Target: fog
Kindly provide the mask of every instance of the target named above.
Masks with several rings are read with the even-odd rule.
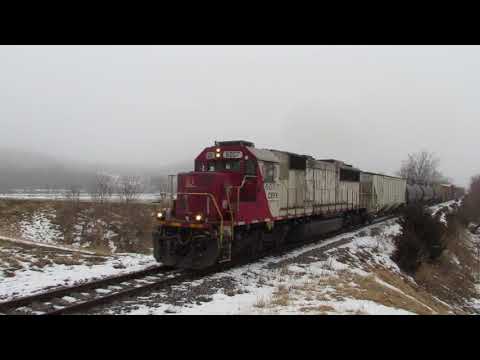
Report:
[[[477,149],[480,136],[479,66],[480,48],[464,46],[0,46],[0,115],[1,147],[38,152],[67,162],[102,163],[154,168],[192,161],[200,150],[218,140],[243,139],[253,141],[257,146],[307,154],[320,158],[338,158],[365,170],[394,174],[408,153],[425,149],[433,152],[440,158],[440,170],[459,185],[467,186],[470,176],[480,172]]]

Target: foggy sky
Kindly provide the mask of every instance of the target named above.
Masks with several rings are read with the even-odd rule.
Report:
[[[36,151],[73,161],[106,162],[158,166],[191,160],[205,147],[217,140],[243,139],[253,141],[257,146],[307,154],[320,158],[338,158],[366,170],[394,174],[407,154],[425,149],[434,152],[440,159],[441,171],[460,185],[467,185],[471,174],[480,173],[477,148],[480,137],[480,107],[478,86],[480,78],[480,46],[454,46],[14,46],[0,46],[0,118],[1,146]]]

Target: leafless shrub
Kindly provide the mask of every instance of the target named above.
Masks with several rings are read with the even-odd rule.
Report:
[[[65,201],[61,202],[61,204],[57,210],[56,222],[60,229],[63,235],[64,242],[68,244],[72,243],[74,239],[73,234],[76,226],[81,205],[80,202],[80,189],[75,186],[69,186],[67,191],[65,194]]]
[[[394,240],[396,248],[392,256],[392,258],[402,270],[408,273],[415,273],[422,263],[426,261],[433,261],[439,258],[446,248],[446,227],[441,223],[437,217],[434,217],[420,205],[411,205],[406,208],[398,222],[401,227],[401,232]]]
[[[94,187],[91,193],[92,201],[100,203],[105,203],[109,201],[113,195],[117,186],[118,181],[118,177],[110,174],[104,173],[98,173],[95,178],[95,182]]]
[[[80,201],[80,194],[81,192],[79,187],[74,185],[70,185],[72,186],[69,186],[66,193],[65,192],[65,197],[67,201],[68,202],[77,208]]]
[[[120,196],[123,202],[129,204],[137,200],[143,191],[144,185],[140,177],[136,176],[124,176],[120,178],[119,185],[119,190]]]

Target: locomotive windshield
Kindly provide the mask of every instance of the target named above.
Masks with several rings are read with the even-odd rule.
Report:
[[[241,160],[217,160],[215,161],[210,161],[206,163],[198,163],[196,166],[196,171],[203,172],[213,172],[228,171],[241,172]]]

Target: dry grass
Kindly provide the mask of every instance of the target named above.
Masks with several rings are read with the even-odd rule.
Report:
[[[448,314],[452,312],[451,308],[436,299],[425,289],[414,284],[405,277],[382,267],[371,267],[367,270],[372,274],[365,276],[352,273],[347,270],[337,271],[335,276],[329,276],[311,277],[306,280],[288,287],[283,284],[278,285],[269,300],[263,298],[257,301],[256,307],[266,308],[275,311],[279,308],[298,304],[298,310],[305,313],[322,314],[335,311],[333,307],[327,304],[318,304],[318,302],[336,301],[340,302],[348,298],[371,301],[388,307],[401,309],[418,314]],[[362,314],[366,312],[360,309],[350,312],[354,314]],[[283,275],[294,275],[290,271],[284,270]],[[380,283],[377,279],[387,284]],[[457,314],[463,312],[457,310]],[[325,267],[329,266],[327,261]]]
[[[469,308],[465,301],[478,296],[475,288],[474,270],[477,265],[477,260],[474,253],[469,245],[464,232],[461,232],[458,241],[450,241],[446,252],[434,263],[426,263],[421,266],[415,275],[415,280],[430,293],[444,301],[468,312]],[[458,259],[459,265],[452,260],[454,255]]]
[[[0,264],[3,269],[6,276],[14,276],[14,272],[28,267],[33,270],[41,270],[46,267],[56,265],[64,265],[68,266],[84,264],[87,265],[92,265],[104,263],[107,258],[100,256],[92,256],[54,249],[43,248],[21,244],[14,244],[0,240]]]
[[[272,282],[278,284],[269,300],[262,298],[256,306],[275,313],[286,307],[290,310],[294,308],[299,312],[311,314],[323,314],[335,312],[333,301],[341,302],[347,299],[366,300],[391,308],[399,309],[422,315],[441,314],[465,314],[474,312],[468,302],[471,298],[478,297],[474,285],[473,271],[477,269],[478,264],[473,247],[463,230],[452,232],[458,237],[447,242],[447,250],[433,263],[426,262],[419,269],[413,279],[393,269],[388,268],[388,262],[383,262],[374,256],[375,248],[380,253],[384,252],[387,239],[383,237],[371,247],[358,248],[354,256],[347,247],[336,249],[330,254],[331,258],[322,264],[323,269],[316,269],[317,276],[311,275],[307,277],[308,271],[291,271],[287,265],[281,266]],[[347,263],[368,273],[368,277],[345,270],[335,270],[332,258],[342,263]],[[368,312],[366,308],[359,308],[345,313],[364,314]],[[290,282],[297,279],[293,284],[287,286],[286,278]]]
[[[300,306],[299,311],[303,313],[313,313],[319,315],[324,315],[329,313],[330,312],[335,312],[334,308],[328,305],[319,305],[317,306],[307,306],[301,307]]]
[[[150,253],[151,249],[151,233],[155,223],[152,215],[156,209],[157,205],[136,203],[129,204],[119,203],[108,203],[104,204],[87,202],[41,200],[1,200],[0,201],[0,235],[22,238],[20,226],[21,221],[31,222],[35,213],[51,214],[51,223],[61,234],[60,238],[54,240],[59,244],[71,245],[77,239],[83,245],[87,244],[89,249],[103,255],[110,253],[109,238],[115,245],[120,252],[127,252]]]
[[[279,285],[275,291],[274,290],[273,295],[271,301],[270,300],[271,305],[278,306],[287,306],[291,303],[290,294],[289,295],[290,289],[284,285]]]
[[[258,308],[265,308],[267,306],[268,302],[268,300],[264,297],[259,297],[256,302],[254,306]]]

